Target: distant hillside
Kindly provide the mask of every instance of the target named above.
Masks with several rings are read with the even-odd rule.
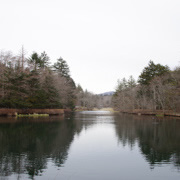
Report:
[[[114,91],[108,91],[110,92],[105,92],[97,95],[104,96],[112,96],[114,93]]]

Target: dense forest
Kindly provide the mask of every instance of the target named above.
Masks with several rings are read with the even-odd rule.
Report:
[[[25,54],[23,48],[19,55],[14,55],[10,52],[6,52],[2,51],[0,53],[0,108],[69,108],[74,109],[75,105],[76,96],[75,95],[76,87],[74,82],[70,75],[70,71],[67,63],[64,59],[60,57],[53,65],[50,65],[50,59],[46,53],[44,52],[40,54],[36,52],[32,53],[29,58],[25,58]]]
[[[175,112],[180,112],[180,67],[176,67],[173,71],[168,66],[164,66],[160,64],[156,64],[152,61],[149,62],[148,66],[144,68],[137,82],[135,80],[131,75],[129,79],[124,78],[118,81],[117,87],[114,96],[104,96],[95,94],[83,89],[80,85],[76,85],[70,74],[70,70],[66,61],[62,57],[58,58],[54,64],[51,64],[49,56],[44,52],[40,54],[33,52],[27,59],[25,55],[23,47],[19,55],[14,55],[8,51],[0,51],[0,108],[68,108],[73,109],[76,107],[79,109],[85,109],[90,110],[94,108],[113,107],[117,110],[124,111],[137,109],[160,110],[171,110]]]
[[[151,110],[155,111],[156,110],[163,110],[161,111],[171,110],[175,112],[180,112],[180,67],[176,67],[173,71],[168,66],[164,66],[160,64],[156,64],[152,61],[150,61],[147,67],[145,67],[139,77],[137,83],[131,75],[128,80],[125,78],[118,80],[116,91],[113,97],[113,105],[115,109],[123,111],[138,109]]]
[[[83,89],[80,85],[76,85],[70,74],[70,70],[68,65],[66,61],[62,58],[57,59],[55,63],[52,65],[49,56],[44,52],[40,54],[34,52],[26,59],[23,47],[19,55],[13,55],[13,53],[9,51],[1,51],[0,54],[0,108],[67,108],[74,109],[76,106],[78,109],[91,110],[94,108],[98,108],[107,107],[111,106],[111,97],[107,96],[100,96]]]

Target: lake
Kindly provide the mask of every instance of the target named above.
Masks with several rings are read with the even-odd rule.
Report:
[[[180,180],[180,119],[172,117],[167,118],[151,116],[141,116],[125,114],[115,114],[104,111],[85,111],[83,112],[78,112],[68,116],[56,116],[32,118],[22,117],[17,118],[9,117],[0,117],[0,180],[30,179],[45,180],[121,180]]]

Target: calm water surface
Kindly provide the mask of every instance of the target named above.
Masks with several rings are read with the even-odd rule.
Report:
[[[97,112],[80,112],[68,117],[59,117],[23,118],[10,118],[0,117],[0,180],[28,179],[47,180],[121,180],[180,180],[180,120],[175,118],[162,118],[146,116],[141,116],[122,114],[112,114],[108,112],[99,111]]]

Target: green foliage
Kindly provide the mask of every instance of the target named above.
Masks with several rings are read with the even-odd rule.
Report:
[[[46,53],[47,52],[42,52],[44,53],[41,53],[39,65],[41,68],[44,68],[49,66],[49,61],[50,59]]]
[[[133,90],[136,86],[136,82],[134,78],[131,75],[127,81],[126,78],[124,78],[120,80],[118,80],[118,84],[116,90],[116,91],[113,96],[112,101],[115,109],[119,109],[123,110],[132,109],[134,108],[134,94]]]
[[[117,89],[113,97],[113,104],[115,108],[125,112],[130,110],[131,111],[135,109],[151,110],[152,111],[160,110],[163,112],[167,110],[171,110],[175,112],[180,112],[180,95],[179,91],[180,85],[180,69],[178,66],[174,71],[170,71],[169,67],[158,64],[154,64],[154,62],[150,61],[148,66],[144,68],[144,69],[139,78],[139,84],[136,84],[135,80],[131,76],[128,81],[124,78],[118,81]]]
[[[74,81],[71,77],[69,80],[68,78],[68,83],[71,88],[69,90],[67,94],[68,97],[67,106],[68,107],[73,110],[75,107],[76,100],[76,96],[75,92],[76,90],[76,86]]]
[[[152,79],[157,76],[160,76],[170,71],[169,67],[168,66],[164,66],[160,64],[156,64],[152,61],[150,61],[147,67],[144,68],[142,73],[140,74],[138,82],[142,85],[149,85]]]
[[[33,64],[34,65],[34,69],[36,72],[38,64],[40,64],[40,58],[38,54],[39,53],[34,52],[33,53],[28,60],[30,64]]]
[[[48,55],[44,52],[40,55],[34,51],[28,60],[27,59],[26,69],[24,69],[18,59],[8,55],[5,60],[1,59],[0,64],[0,108],[53,108],[74,108],[76,98],[74,92],[76,87],[74,82],[72,78],[70,77],[69,68],[66,62],[61,57],[56,64],[55,62],[55,66],[56,71],[54,72],[49,65],[49,59]],[[61,93],[65,91],[64,95]],[[6,63],[3,62],[6,60]]]
[[[83,92],[83,89],[79,83],[76,88],[77,92]]]
[[[118,92],[126,89],[128,85],[127,82],[127,81],[124,77],[122,80],[118,80],[117,83],[116,93],[117,92]]]
[[[136,86],[136,82],[134,78],[132,77],[134,76],[130,76],[128,80],[125,79],[127,78],[124,78],[120,80],[118,80],[117,84],[116,93],[119,92],[129,89],[131,89]]]
[[[55,70],[56,71],[62,76],[66,78],[69,78],[70,76],[70,72],[69,67],[66,61],[64,60],[62,60],[64,59],[60,57],[59,60],[58,58],[56,63],[54,63],[53,67]]]
[[[131,75],[128,80],[127,83],[129,88],[132,88],[136,86],[136,82],[132,75]]]

